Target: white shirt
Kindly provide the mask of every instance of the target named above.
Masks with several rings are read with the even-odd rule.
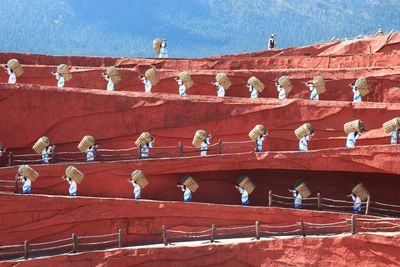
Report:
[[[22,188],[24,193],[30,193],[31,189],[31,180],[24,177],[25,179],[24,183]],[[22,177],[24,176],[19,176]]]
[[[146,93],[150,93],[152,88],[151,82],[147,79],[144,79],[143,84],[144,82],[145,91]]]
[[[8,83],[11,84],[16,84],[16,76],[15,72],[11,71],[11,69],[7,68],[7,72],[9,76]]]
[[[61,88],[64,87],[64,82],[65,82],[64,78],[60,73],[56,73],[56,76],[55,74],[57,81],[58,79],[57,86],[57,87]]]
[[[248,200],[249,196],[248,192],[244,189],[245,188],[239,187],[239,191],[241,195],[241,200],[242,204],[245,204]]]
[[[299,151],[302,152],[307,152],[308,150],[308,145],[307,141],[311,141],[311,136],[309,135],[307,135],[303,137],[299,140]]]
[[[301,205],[302,203],[302,195],[298,192],[295,191],[297,190],[291,190],[292,193],[295,198],[294,200],[294,204],[297,205]]]
[[[87,161],[94,161],[95,159],[95,149],[92,145],[90,148],[86,150],[87,157]]]
[[[319,100],[319,96],[317,90],[314,86],[313,84],[309,84],[311,85],[306,85],[310,88],[309,89],[311,92],[310,96],[310,100]]]
[[[286,98],[286,92],[283,87],[282,88],[279,84],[279,86],[277,86],[278,95],[278,99],[281,100],[287,99]]]
[[[164,41],[161,45],[160,51],[159,58],[168,58],[167,44]]]
[[[361,199],[357,196],[354,196],[354,194],[351,194],[352,199],[354,202],[354,209],[357,209],[361,207],[362,203]]]
[[[52,146],[50,146],[48,147],[43,149],[41,153],[42,155],[42,159],[44,163],[48,163],[49,155],[51,152],[52,154]]]
[[[398,141],[398,140],[400,137],[400,131],[393,131],[391,134],[391,143],[392,145],[396,145]]]
[[[182,96],[187,96],[186,92],[186,88],[183,82],[180,81],[178,82],[179,86],[179,95]]]
[[[356,86],[352,86],[352,90],[354,94],[353,98],[353,102],[362,102],[362,100],[360,92]]]
[[[181,188],[184,193],[184,199],[185,201],[189,201],[191,198],[192,193],[188,187],[187,186],[184,190],[184,187],[181,187]]]
[[[259,94],[258,92],[253,86],[249,86],[250,98],[258,98]]]
[[[72,195],[77,193],[77,184],[74,180],[70,179],[72,180],[68,180],[69,186],[70,184],[69,189],[69,194]]]
[[[225,95],[225,90],[223,86],[218,84],[217,92],[217,96],[220,97],[224,97]]]
[[[356,145],[356,139],[360,138],[358,133],[356,137],[355,134],[355,132],[351,132],[353,133],[349,133],[347,137],[346,144],[346,148],[354,148]]]
[[[134,189],[134,195],[135,199],[140,199],[141,197],[141,188],[139,184],[137,183],[133,183]]]
[[[152,142],[151,142],[147,144],[146,144],[141,147],[141,157],[146,158],[149,156],[149,148],[152,148]]]
[[[264,136],[260,136],[262,137],[258,137],[256,140],[258,151],[261,152],[262,150],[263,143],[264,139]]]
[[[113,83],[111,78],[107,77],[104,78],[108,81],[107,88],[108,91],[115,91],[114,83]]]

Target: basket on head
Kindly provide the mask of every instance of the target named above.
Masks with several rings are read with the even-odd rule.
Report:
[[[358,183],[352,190],[352,194],[353,193],[361,199],[361,201],[365,201],[369,198],[368,197],[370,194],[367,189],[366,189],[362,183]]]
[[[137,147],[142,146],[150,142],[152,138],[151,134],[147,132],[141,132],[143,133],[139,136],[135,142],[135,143]]]
[[[153,53],[156,54],[160,54],[160,48],[162,47],[160,47],[163,41],[161,38],[156,38],[155,40],[154,38],[152,45],[153,49]]]
[[[41,154],[43,149],[50,145],[50,141],[48,137],[44,136],[41,136],[36,142],[32,148],[37,154]]]
[[[310,190],[309,189],[305,183],[306,182],[304,182],[300,180],[296,182],[295,190],[299,192],[303,198],[308,198],[311,194]]]
[[[7,63],[7,67],[8,67],[13,70],[13,71],[16,75],[18,77],[22,75],[23,73],[23,69],[20,63],[17,59],[10,59]]]
[[[296,136],[299,140],[305,136],[310,135],[313,131],[312,125],[310,123],[306,123],[296,129],[294,132]]]
[[[139,184],[139,185],[142,189],[146,187],[149,183],[148,181],[141,170],[136,170],[132,172],[131,177],[132,180]]]
[[[89,135],[87,135],[83,137],[83,138],[80,142],[78,146],[77,146],[80,151],[83,152],[87,152],[85,151],[89,149],[89,147],[95,144],[95,141],[93,137]]]
[[[258,79],[254,76],[253,76],[249,78],[247,82],[249,84],[252,86],[260,93],[265,89],[265,85]]]
[[[359,132],[361,133],[365,131],[365,129],[362,121],[360,120],[353,120],[355,121],[351,121],[344,124],[344,131],[348,134],[354,132]]]
[[[260,136],[266,134],[266,130],[264,126],[261,124],[256,125],[251,131],[250,131],[248,135],[250,138],[250,139],[254,141],[255,140]]]
[[[202,143],[203,143],[206,138],[207,138],[208,134],[205,130],[197,130],[194,136],[192,143],[192,145],[198,148],[200,148]]]
[[[367,81],[365,78],[361,77],[356,80],[355,85],[358,89],[362,97],[363,96],[364,96],[368,94],[369,92]]]
[[[65,81],[68,81],[72,79],[72,75],[69,70],[68,66],[65,64],[60,64],[57,68],[57,72],[61,74],[64,78]]]
[[[194,85],[194,81],[192,79],[189,73],[185,71],[184,71],[182,72],[181,72],[179,76],[180,78],[183,82],[186,88],[187,89],[188,89]]]
[[[400,117],[396,117],[396,118],[390,120],[384,123],[383,122],[383,126],[385,133],[390,133],[396,130],[396,129],[400,129]]]
[[[145,76],[150,82],[152,86],[154,86],[158,84],[160,79],[159,78],[159,77],[155,69],[154,68],[150,68],[152,69],[148,69],[145,73]]]
[[[199,186],[199,185],[191,176],[187,175],[186,175],[182,178],[181,183],[182,184],[189,188],[192,193],[193,191],[193,193],[198,190]]]
[[[111,66],[107,68],[106,73],[111,79],[114,84],[116,84],[121,80],[121,76],[120,78],[117,68],[113,66]]]
[[[293,89],[293,86],[291,82],[291,81],[288,76],[283,76],[279,78],[278,83],[278,84],[282,86],[286,93],[287,96]]]
[[[231,80],[228,77],[225,73],[218,73],[216,76],[216,80],[220,85],[224,87],[225,90],[228,90],[232,84]]]
[[[28,165],[21,165],[18,170],[18,174],[25,177],[29,179],[33,182],[35,182],[39,176],[39,173],[34,170]]]
[[[315,78],[314,76],[313,82],[314,86],[316,89],[318,94],[322,94],[322,93],[326,92],[325,82],[323,76],[316,76]]]
[[[252,182],[249,177],[245,176],[240,176],[238,179],[237,184],[248,192],[248,194],[251,194],[254,190],[256,187]]]
[[[84,174],[75,167],[73,166],[68,166],[65,171],[66,176],[70,178],[76,182],[78,184],[80,184],[84,178]]]

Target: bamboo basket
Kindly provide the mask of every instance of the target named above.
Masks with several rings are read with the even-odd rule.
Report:
[[[107,68],[106,73],[111,79],[114,84],[117,84],[121,79],[120,75],[119,77],[119,73],[117,69],[117,68],[113,67],[115,66],[111,66]]]
[[[161,45],[163,41],[161,38],[156,38],[158,39],[154,39],[153,42],[153,53],[156,54],[160,54],[160,51]]]
[[[220,85],[224,87],[225,91],[226,91],[231,87],[232,83],[231,81],[225,73],[218,73],[216,76],[216,80]]]
[[[306,123],[296,129],[294,132],[296,136],[299,140],[305,136],[311,134],[313,131],[312,125],[310,123]]]
[[[187,89],[188,89],[194,85],[194,82],[191,77],[189,73],[185,71],[183,72],[181,72],[179,76],[180,78],[183,82],[186,88]]]
[[[132,180],[139,184],[139,185],[142,189],[146,187],[149,183],[148,181],[141,170],[136,170],[132,172],[131,177]]]
[[[28,165],[21,165],[18,170],[18,174],[23,176],[29,179],[33,182],[35,182],[39,176],[39,173],[34,170]]]
[[[318,94],[324,94],[322,93],[326,92],[325,82],[323,76],[316,76],[315,78],[314,76],[313,82],[314,86],[316,89]]]
[[[75,167],[73,166],[68,166],[65,171],[66,176],[70,178],[76,182],[78,184],[80,184],[84,178],[84,174]]]
[[[150,82],[152,86],[154,86],[158,84],[160,80],[158,75],[155,69],[154,68],[150,68],[152,69],[148,69],[145,73],[145,76]]]
[[[44,136],[41,136],[36,142],[32,148],[37,154],[41,154],[43,149],[50,145],[50,141],[48,137]]]
[[[361,201],[365,201],[369,198],[368,197],[370,194],[367,189],[366,189],[362,183],[358,183],[352,190],[352,194],[353,193],[361,199]]]
[[[284,89],[286,93],[287,96],[293,89],[293,86],[291,82],[291,81],[288,76],[283,76],[278,80],[278,84],[282,86]]]
[[[193,191],[193,193],[197,191],[199,187],[199,185],[191,176],[187,175],[185,176],[184,176],[181,182],[181,184],[182,184],[189,188],[192,193]]]
[[[17,59],[10,59],[7,63],[7,67],[8,67],[13,70],[13,71],[16,75],[16,77],[18,77],[22,75],[23,73],[23,69],[20,63]]]
[[[384,123],[383,124],[383,128],[385,132],[386,133],[390,133],[396,130],[396,129],[400,129],[400,117],[397,117]]]
[[[252,182],[249,177],[245,176],[240,176],[237,183],[238,183],[239,186],[243,188],[247,191],[249,195],[253,192],[256,187]]]
[[[89,147],[95,144],[95,141],[93,137],[89,135],[85,135],[77,147],[82,152],[86,152],[87,149],[89,149]]]
[[[137,147],[142,146],[150,142],[152,138],[151,134],[147,132],[141,132],[143,133],[139,136],[135,142],[135,143]]]
[[[250,139],[254,141],[255,140],[260,136],[264,134],[266,134],[266,130],[264,126],[260,124],[257,125],[252,129],[248,135],[249,135]]]
[[[265,88],[265,85],[258,79],[254,76],[253,76],[249,78],[247,83],[254,87],[260,94]]]
[[[206,131],[204,130],[197,130],[195,134],[192,143],[192,145],[198,148],[202,147],[201,146],[201,145],[207,137],[208,135]]]
[[[356,80],[355,85],[358,89],[359,90],[362,97],[368,94],[369,92],[368,83],[367,85],[367,80],[365,78],[361,77]]]
[[[60,64],[57,68],[57,72],[61,74],[63,76],[65,81],[68,81],[72,79],[72,75],[69,71],[69,69],[67,65],[65,64]]]
[[[351,121],[344,124],[344,131],[348,134],[354,132],[364,132],[364,128],[365,129],[362,121],[360,120],[353,120],[355,121]]]
[[[295,190],[299,192],[303,198],[308,198],[311,194],[311,192],[305,183],[306,182],[302,182],[298,184],[295,188]]]

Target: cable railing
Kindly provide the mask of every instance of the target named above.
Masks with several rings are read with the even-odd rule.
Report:
[[[117,233],[88,236],[78,236],[77,234],[73,233],[71,237],[45,242],[36,243],[25,240],[22,244],[16,245],[12,245],[0,246],[0,259],[4,260],[9,259],[16,259],[20,258],[27,259],[37,256],[50,255],[55,255],[65,253],[75,253],[83,251],[87,251],[117,247],[122,248],[122,231],[120,228]]]
[[[177,158],[193,156],[199,156],[201,152],[201,149],[193,146],[183,146],[180,141],[177,146],[162,146],[149,148],[148,158]],[[146,159],[142,156],[141,147],[134,147],[132,148],[110,149],[96,149],[95,157],[95,161],[110,161],[129,160]],[[207,150],[207,155],[230,154],[249,151],[254,151],[256,146],[254,141],[224,142],[220,140],[216,143],[208,145]],[[55,147],[47,157],[48,164],[71,162],[82,162],[86,161],[86,153],[74,151],[58,151]],[[40,154],[16,154],[11,151],[8,154],[8,166],[27,164],[38,164],[45,163]]]

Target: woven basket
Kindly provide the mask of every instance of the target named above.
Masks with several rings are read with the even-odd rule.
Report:
[[[355,85],[358,89],[360,92],[361,96],[364,96],[368,94],[369,92],[367,81],[365,78],[361,77],[356,80]]]
[[[152,138],[151,134],[147,132],[141,132],[143,133],[139,136],[135,142],[135,143],[137,147],[142,146],[150,142]]]
[[[220,85],[224,87],[225,91],[227,91],[230,87],[232,84],[231,80],[228,77],[225,73],[218,73],[216,76],[216,80]]]
[[[265,88],[265,85],[258,79],[255,77],[253,76],[249,78],[247,83],[254,87],[260,94]]]
[[[354,132],[363,132],[364,130],[364,126],[361,120],[353,120],[355,121],[351,121],[344,124],[344,131],[348,134]]]
[[[7,63],[7,67],[8,67],[13,70],[13,71],[16,75],[18,77],[22,75],[23,73],[23,69],[21,65],[17,59],[10,59]]]
[[[385,133],[390,133],[396,130],[396,129],[400,129],[400,117],[398,117],[383,123],[383,126]]]
[[[293,89],[293,86],[291,82],[291,81],[288,76],[283,76],[278,80],[278,84],[282,86],[284,89],[286,93],[287,96]]]
[[[37,154],[41,154],[43,149],[50,145],[50,141],[48,137],[44,136],[42,136],[42,137],[38,139],[32,148]]]
[[[189,73],[185,71],[183,72],[181,72],[179,76],[180,78],[183,82],[186,88],[187,89],[188,89],[194,85],[194,83]]]
[[[69,70],[68,66],[65,64],[60,64],[57,68],[57,72],[61,74],[64,78],[65,81],[68,81],[72,79],[72,75]]]
[[[136,170],[132,172],[131,176],[132,180],[139,184],[139,185],[142,189],[146,187],[149,183],[148,181],[141,170]]]
[[[198,148],[202,147],[201,146],[201,145],[207,137],[208,135],[206,131],[204,130],[197,130],[195,134],[192,143],[192,145]]]
[[[73,166],[68,166],[65,171],[66,176],[70,178],[76,182],[78,184],[80,184],[84,178],[84,174],[75,167]]]
[[[323,77],[321,76],[316,76],[315,78],[314,76],[313,82],[314,86],[316,89],[318,94],[322,94],[322,93],[326,92],[325,82]]]
[[[199,185],[191,176],[187,175],[185,176],[184,176],[181,182],[181,184],[182,184],[189,188],[192,193],[193,191],[193,193],[197,191],[199,187]]]
[[[154,39],[153,42],[153,53],[156,54],[160,54],[160,48],[162,47],[160,47],[163,41],[161,38],[156,38],[158,39]]]
[[[253,192],[256,187],[252,182],[249,177],[245,176],[240,176],[237,183],[238,183],[239,186],[243,188],[250,194]]]
[[[89,149],[89,147],[95,144],[95,141],[93,137],[89,135],[85,135],[87,136],[84,136],[80,143],[79,142],[78,149],[82,152],[86,152],[87,149]]]
[[[352,194],[353,193],[361,199],[361,201],[365,201],[369,198],[368,197],[370,194],[367,189],[366,189],[362,183],[358,183],[352,190]]]
[[[312,125],[310,123],[306,123],[296,129],[294,132],[296,136],[299,140],[305,136],[311,134],[313,131]]]
[[[264,126],[260,124],[257,125],[252,129],[248,135],[249,135],[250,139],[254,141],[255,140],[260,136],[266,133],[266,130]]]
[[[121,79],[120,75],[119,77],[119,73],[117,69],[117,68],[113,67],[115,66],[111,66],[107,68],[106,73],[111,79],[114,84],[117,84]]]
[[[155,69],[153,67],[152,69],[148,69],[145,73],[145,77],[149,80],[152,86],[154,86],[158,84],[160,80],[158,75]]]
[[[35,182],[39,176],[39,173],[34,170],[28,165],[21,165],[18,170],[18,174],[23,176],[29,179],[33,182]]]
[[[308,198],[311,194],[310,190],[309,189],[305,183],[303,182],[301,183],[297,186],[296,185],[295,190],[299,192],[303,198]]]

